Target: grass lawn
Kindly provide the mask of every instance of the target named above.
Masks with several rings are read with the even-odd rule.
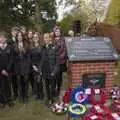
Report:
[[[29,103],[25,105],[21,103],[18,101],[16,101],[15,106],[12,108],[10,108],[0,109],[0,120],[64,120],[66,119],[66,115],[61,115],[63,116],[56,115],[51,112],[50,111],[44,104],[43,102],[38,101],[34,100],[34,99],[31,95],[29,98]],[[116,81],[114,82],[118,85],[120,85],[120,61],[118,64],[117,72],[118,74],[115,79]],[[62,89],[63,91],[66,87],[67,88],[68,83],[67,80],[68,79],[65,79],[63,85]],[[65,74],[64,78],[67,78]]]
[[[15,103],[15,106],[12,108],[7,107],[3,109],[0,109],[0,120],[65,120],[66,116],[64,115],[61,116],[53,114],[44,104],[44,102],[38,101],[35,100],[32,96],[33,95],[30,95],[28,104],[23,104],[18,101],[18,99]],[[67,80],[65,78],[62,88],[63,91],[66,87],[67,89]],[[66,78],[66,75],[63,77]]]
[[[65,120],[65,116],[59,116],[55,115],[52,113],[50,111],[43,103],[40,103],[40,101],[35,101],[35,100],[31,98],[28,104],[26,105],[24,105],[20,103],[17,100],[15,107],[13,108],[9,108],[1,109],[0,112],[0,120]]]

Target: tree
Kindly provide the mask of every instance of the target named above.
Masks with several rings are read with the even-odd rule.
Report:
[[[14,25],[24,25],[30,27],[35,27],[39,30],[42,30],[46,23],[47,22],[51,21],[49,20],[56,21],[57,16],[56,11],[56,4],[55,0],[2,0],[0,3],[0,27],[5,28],[9,28]]]
[[[86,29],[88,25],[88,18],[87,14],[83,11],[82,10],[79,12],[76,11],[78,10],[75,10],[73,11],[69,14],[66,15],[60,23],[60,25],[64,34],[67,35],[69,30],[72,30],[73,28],[73,24],[74,20],[79,20],[81,23],[81,33],[87,32],[86,31]]]
[[[26,26],[30,24],[31,24],[31,22],[29,18],[31,16],[34,14],[34,7],[32,7],[33,3],[33,1],[28,2],[26,1],[14,0],[16,1],[12,0],[8,0],[10,1],[4,0],[2,0],[4,1],[0,3],[0,24],[2,28],[8,28],[14,25],[21,25],[21,24]]]
[[[87,30],[92,23],[103,20],[105,11],[106,9],[105,10],[104,0],[94,0],[94,1],[92,0],[88,2],[89,1],[83,0],[66,0],[66,3],[64,4],[69,5],[74,5],[74,6],[70,13],[68,14],[70,15],[65,16],[61,22],[60,23],[60,24],[63,29],[65,33],[66,34],[69,29],[72,29],[72,22],[75,20],[80,20],[81,22],[81,33],[87,32]],[[62,2],[61,0],[60,2]]]
[[[105,22],[109,24],[114,25],[120,26],[120,6],[119,8],[120,4],[120,1],[118,0],[112,0],[109,7],[108,12],[106,17]]]
[[[104,20],[103,19],[105,14],[104,14],[106,9],[105,5],[104,2],[105,4],[104,0],[88,0],[90,1],[86,0],[66,0],[65,4],[67,4],[65,6],[69,5],[73,5],[73,7],[74,5],[73,10],[76,9],[77,11],[78,13],[78,11],[81,12],[81,10],[85,12],[83,13],[86,13],[90,22],[92,23],[97,20],[98,21]],[[60,0],[60,3],[64,2],[62,1],[64,0]]]
[[[85,2],[85,3],[82,8],[87,14],[89,18],[90,22],[99,21],[103,21],[104,14],[106,9],[105,10],[104,0],[93,0],[95,1],[92,0],[88,2]]]
[[[71,14],[67,14],[69,15],[66,15],[60,23],[59,23],[61,28],[64,35],[67,35],[69,29],[70,31],[72,28],[73,16]]]

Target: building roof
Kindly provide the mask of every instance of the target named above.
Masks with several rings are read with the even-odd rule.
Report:
[[[65,38],[67,50],[69,61],[83,61],[100,60],[108,60],[106,61],[113,60],[117,60],[118,58],[118,56],[115,50],[112,45],[112,43],[110,39],[105,37],[67,37]]]

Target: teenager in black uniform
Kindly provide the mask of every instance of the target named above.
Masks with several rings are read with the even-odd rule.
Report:
[[[28,101],[28,75],[30,71],[30,63],[31,65],[30,58],[30,53],[28,48],[28,44],[26,42],[23,38],[23,36],[21,32],[18,32],[17,37],[17,41],[15,47],[15,69],[14,69],[17,76],[17,80],[19,92],[20,100],[22,100],[23,103],[27,103]]]
[[[30,50],[32,51],[33,47],[33,34],[34,34],[32,29],[30,29],[30,31],[29,29],[27,33],[28,37],[28,42]],[[34,96],[34,78],[32,69],[32,65],[31,67],[30,70],[31,68],[29,75],[29,77],[28,78],[32,89],[32,93]]]
[[[54,39],[54,44],[58,47],[59,51],[60,65],[60,69],[57,76],[57,80],[56,84],[57,82],[56,86],[57,92],[56,96],[59,96],[61,91],[61,88],[63,80],[63,73],[67,71],[67,64],[66,66],[67,62],[67,52],[66,48],[65,41],[64,37],[61,35],[61,31],[59,27],[56,27],[54,30],[54,36],[53,41]]]
[[[33,37],[34,33],[32,29],[31,29],[29,30],[28,30],[27,34],[28,38],[28,42],[31,49],[33,46]]]
[[[59,55],[57,47],[53,44],[52,43],[52,39],[51,39],[49,34],[45,34],[44,36],[44,40],[45,44],[42,49],[42,58],[41,62],[42,60],[41,64],[43,77],[45,81],[46,90],[47,98],[46,102],[47,104],[48,105],[52,104],[54,102],[55,92],[55,87],[56,75],[59,70]]]
[[[15,74],[13,73],[11,81],[12,85],[13,94],[13,98],[15,101],[18,96],[18,92],[17,79]],[[18,30],[18,28],[17,27],[13,27],[11,30],[11,34],[10,38],[9,43],[13,48],[13,50],[16,42],[16,37]],[[12,70],[14,73],[14,63],[13,61]]]
[[[13,106],[11,95],[11,91],[10,80],[10,76],[12,71],[11,70],[13,59],[13,51],[10,45],[8,44],[7,43],[6,36],[5,38],[5,34],[6,33],[2,32],[0,34],[0,102],[2,105],[2,107],[5,107],[5,105]]]
[[[27,29],[25,26],[21,26],[20,28],[20,32],[22,32],[24,41],[28,42]]]
[[[34,78],[34,89],[35,91],[36,99],[43,100],[44,96],[43,91],[43,87],[42,76],[40,63],[41,61],[41,47],[40,40],[40,36],[38,32],[35,32],[33,36],[33,48],[31,52],[31,59],[33,72]]]

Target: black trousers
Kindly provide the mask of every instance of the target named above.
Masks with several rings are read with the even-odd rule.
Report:
[[[44,98],[43,88],[43,84],[42,77],[39,73],[34,72],[34,91],[37,98],[42,99]]]
[[[12,85],[13,95],[15,99],[18,97],[18,89],[17,80],[17,76],[16,75],[12,75],[12,80],[11,81]]]
[[[32,72],[30,72],[28,78],[29,81],[32,89],[32,93],[34,94],[35,93],[34,86],[34,73]]]
[[[59,96],[61,89],[61,88],[63,81],[63,76],[62,78],[63,74],[63,73],[67,71],[67,67],[66,64],[61,64],[60,67],[60,69],[58,73],[57,74],[56,85],[56,89],[58,93]]]
[[[28,75],[27,74],[25,75],[17,75],[17,80],[19,93],[20,100],[24,101],[22,102],[27,102],[28,100],[28,84],[29,86],[28,79]]]
[[[62,79],[63,72],[61,71],[60,70],[58,74],[57,74],[56,87],[58,94],[60,94],[61,86],[62,86],[63,78]]]
[[[54,102],[55,92],[55,78],[47,78],[49,79],[45,79],[46,92],[47,96],[47,100],[52,100],[50,101]]]
[[[10,77],[4,76],[5,75],[0,75],[0,101],[2,104],[6,104],[12,101],[11,92],[11,87],[10,82],[11,84]]]

